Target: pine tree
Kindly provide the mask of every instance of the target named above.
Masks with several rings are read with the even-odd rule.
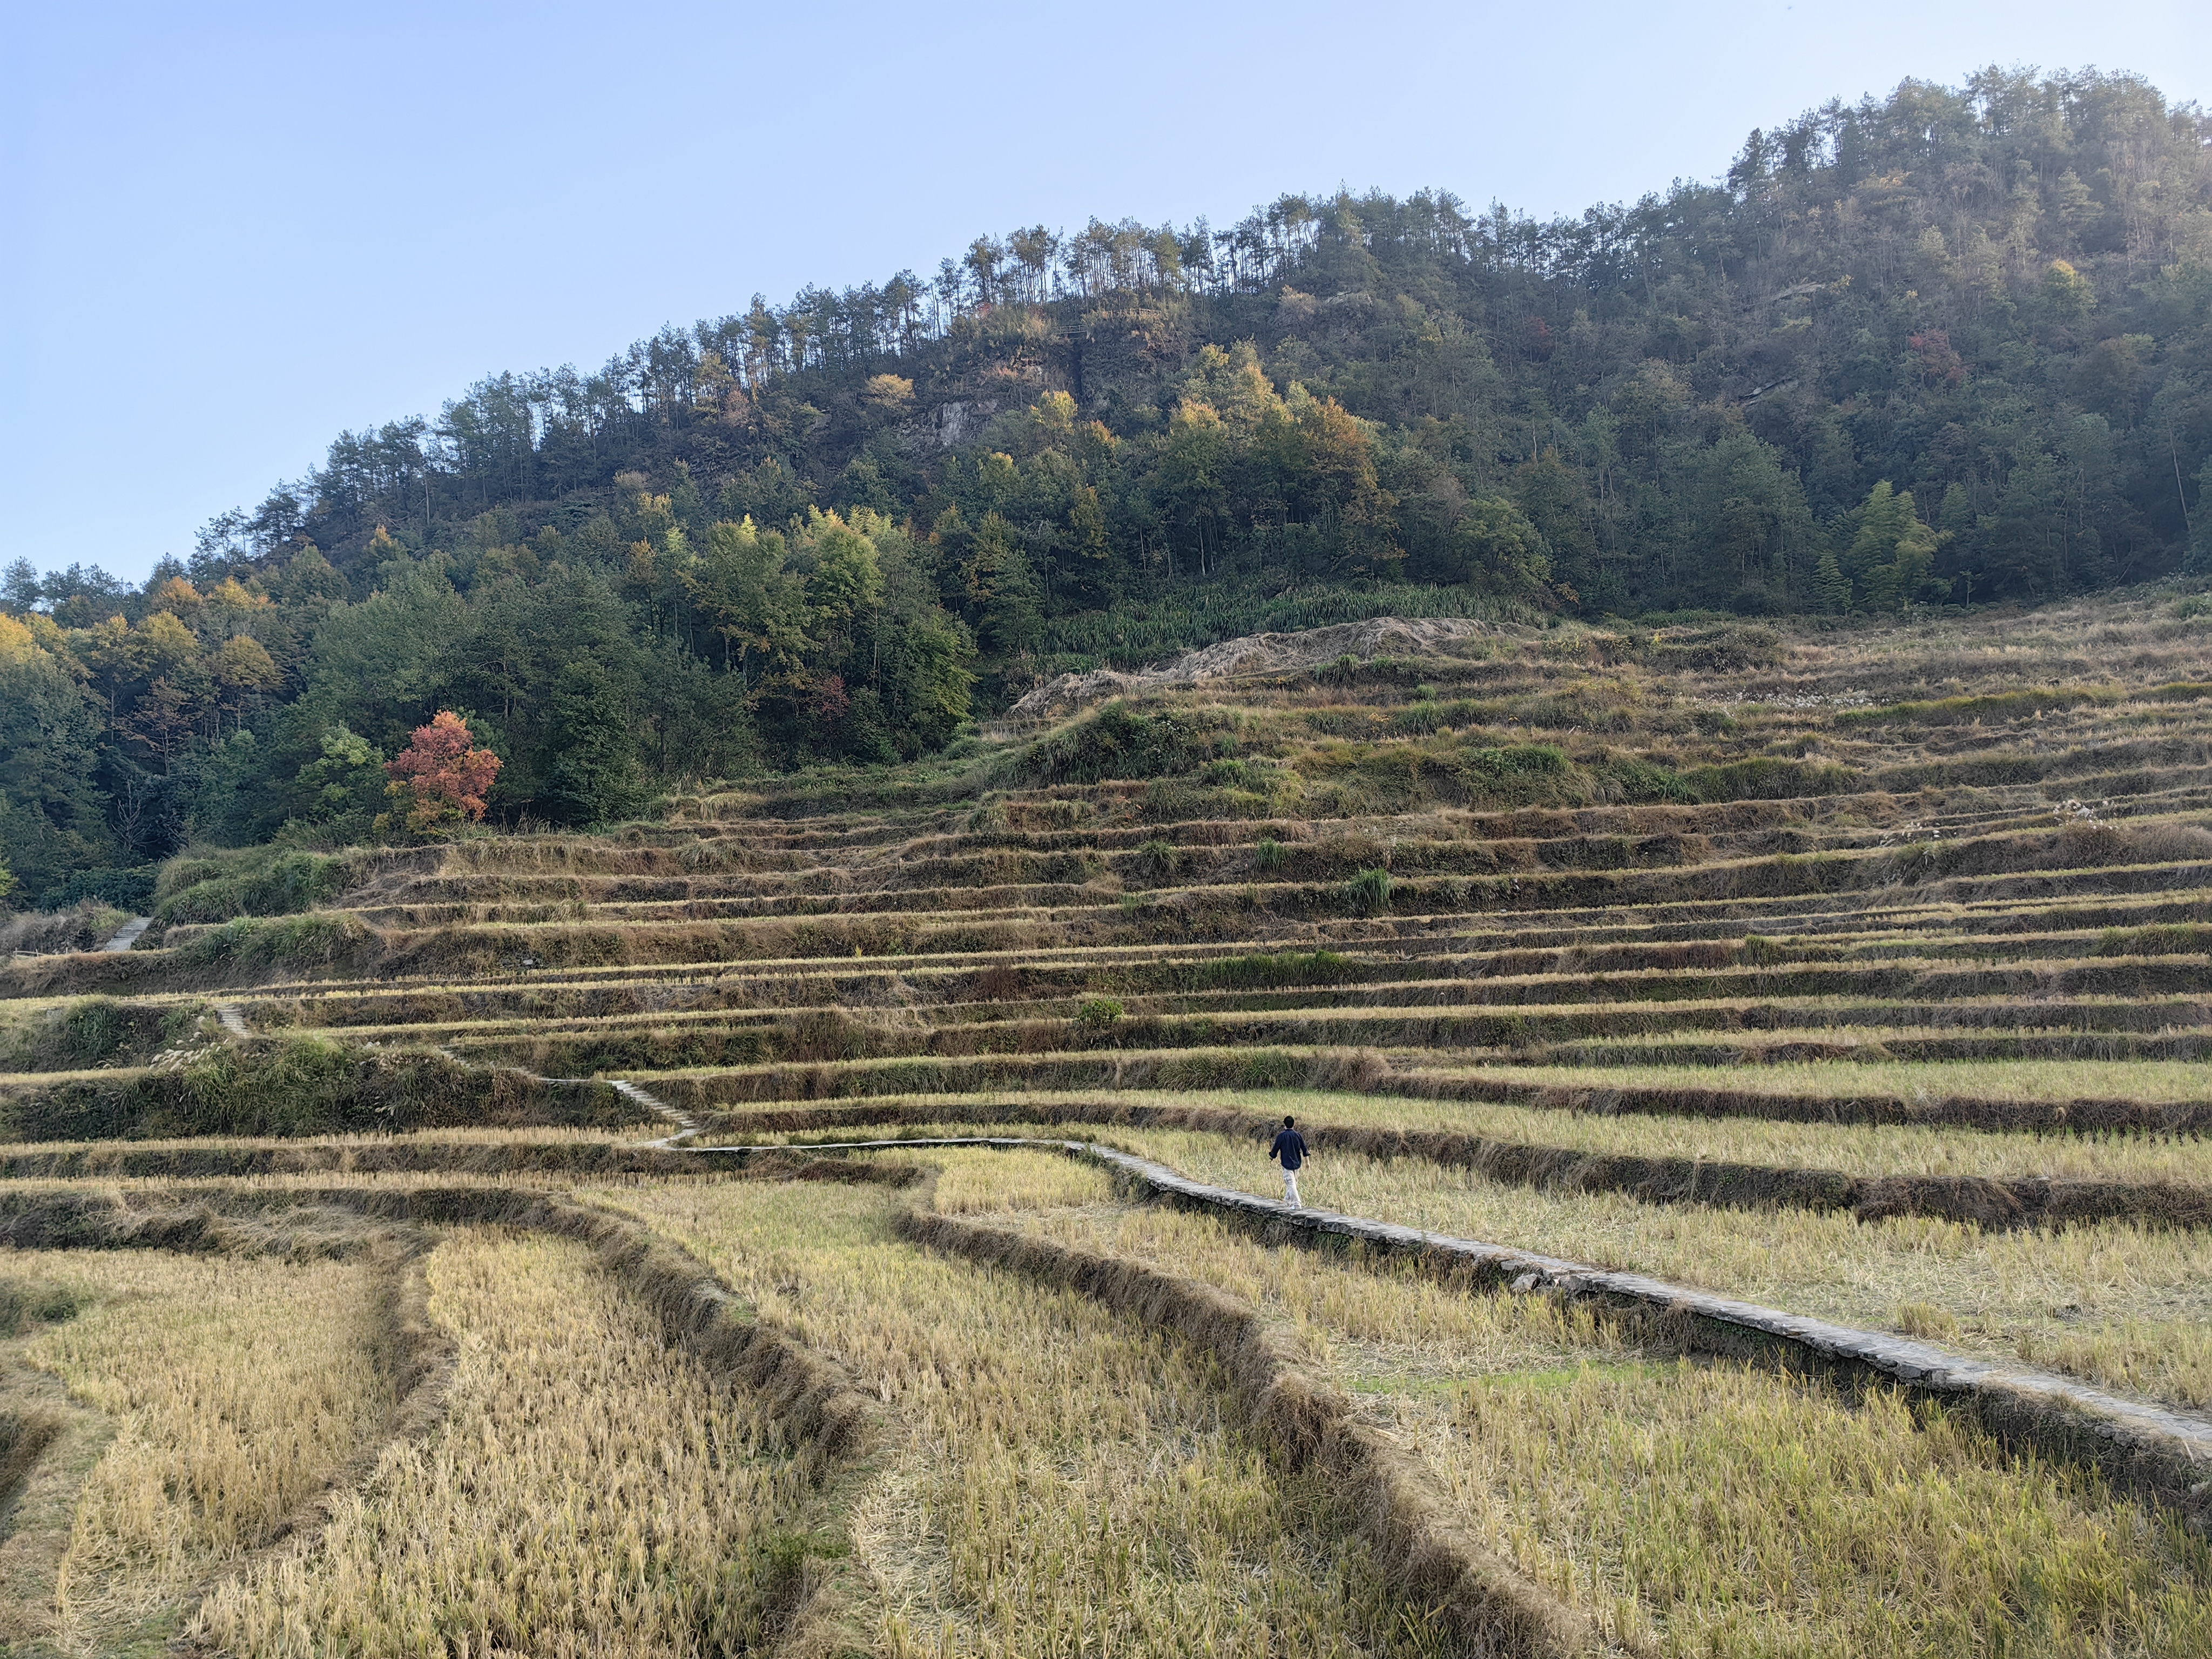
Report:
[[[1068,515],[1071,532],[1068,543],[1073,557],[1076,587],[1085,597],[1095,599],[1106,595],[1112,550],[1104,510],[1097,487],[1084,484],[1076,489]]]

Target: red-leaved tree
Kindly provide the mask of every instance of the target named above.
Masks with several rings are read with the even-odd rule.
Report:
[[[416,729],[407,749],[385,766],[392,781],[386,791],[396,801],[411,797],[405,816],[406,829],[420,833],[462,818],[480,822],[486,810],[485,797],[501,769],[501,761],[489,750],[477,746],[469,729],[459,714],[441,709],[429,724]]]

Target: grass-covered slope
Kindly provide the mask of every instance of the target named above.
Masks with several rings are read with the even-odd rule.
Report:
[[[2212,1434],[2212,634],[2160,596],[1889,630],[1466,631],[1420,659],[1328,659],[1233,678],[1070,688],[1048,718],[980,731],[941,759],[703,793],[607,835],[488,836],[301,866],[261,850],[169,872],[162,925],[129,953],[46,957],[7,968],[3,1231],[21,1243],[239,1251],[325,1206],[384,1227],[495,1221],[518,1232],[449,1234],[428,1259],[428,1301],[370,1310],[459,1360],[448,1393],[310,1522],[314,1548],[232,1561],[198,1612],[173,1585],[149,1620],[270,1655],[304,1619],[381,1655],[443,1630],[514,1650],[695,1629],[784,1652],[1073,1652],[1103,1632],[1122,1650],[1381,1654],[2199,1653],[2212,1626],[2203,1495],[2060,1420],[1571,1290],[1498,1289],[1359,1246],[1332,1253],[1157,1202],[1063,1155],[896,1145],[978,1133],[1103,1142],[1234,1192],[1279,1193],[1263,1141],[1287,1111],[1311,1139],[1307,1204],[1656,1278],[2090,1389]],[[38,1429],[21,1455],[94,1560],[149,1525],[74,1498]],[[185,1454],[154,1441],[82,1487],[158,1479]],[[445,1557],[500,1516],[500,1586]],[[590,1451],[521,1429],[547,1410],[587,1427]],[[43,1308],[72,1279],[58,1250],[20,1299]],[[532,1230],[592,1241],[598,1261],[520,1240]],[[336,1231],[294,1252],[398,1249]],[[446,1540],[365,1577],[392,1540]],[[548,1613],[539,1586],[589,1586]]]

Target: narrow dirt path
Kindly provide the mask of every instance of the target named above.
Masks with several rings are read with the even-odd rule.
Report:
[[[251,1040],[254,1034],[246,1023],[241,1008],[235,1003],[223,1003],[216,1006],[215,1012],[218,1021],[225,1033],[234,1040],[243,1041]]]

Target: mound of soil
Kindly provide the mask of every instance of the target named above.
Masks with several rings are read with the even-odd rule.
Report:
[[[1101,669],[1081,674],[1063,674],[1030,691],[1013,705],[1004,718],[1010,722],[1035,722],[1060,718],[1098,703],[1158,687],[1236,676],[1297,672],[1348,656],[1364,661],[1381,657],[1449,656],[1455,645],[1471,638],[1499,636],[1527,630],[1471,619],[1381,617],[1296,632],[1259,634],[1190,651],[1151,668],[1128,672]]]

